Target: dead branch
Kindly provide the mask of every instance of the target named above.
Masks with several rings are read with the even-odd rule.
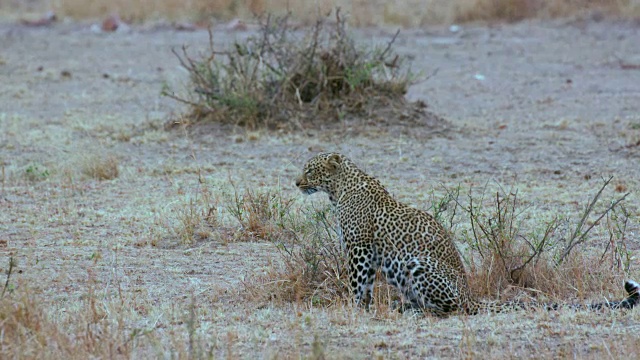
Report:
[[[12,274],[13,269],[15,265],[15,260],[12,255],[9,259],[9,267],[7,271],[6,270],[7,277],[0,298],[3,298],[8,288],[9,288],[10,278]]]
[[[596,194],[585,210],[579,222],[569,240],[565,248],[557,262],[559,266],[569,255],[572,250],[576,246],[585,242],[589,233],[600,221],[604,217],[629,195],[629,193],[624,194],[622,197],[612,202],[602,214],[582,233],[582,229],[588,217],[593,210],[601,194],[614,177],[612,175],[609,179],[605,180],[602,186]]]
[[[400,33],[400,29],[398,29],[392,38],[387,44],[385,48],[380,54],[378,58],[379,63],[380,62],[384,62],[386,58],[387,55],[391,49],[397,38]],[[398,58],[397,54],[393,62],[394,66]]]
[[[527,243],[531,250],[531,254],[521,265],[514,268],[510,271],[510,276],[512,280],[517,283],[520,279],[515,277],[516,273],[524,269],[531,261],[535,259],[535,263],[537,263],[544,251],[544,247],[545,247],[553,232],[557,229],[559,225],[558,219],[556,216],[551,223],[547,224],[544,235],[541,241],[536,245],[532,244],[528,239],[523,236],[520,237]]]

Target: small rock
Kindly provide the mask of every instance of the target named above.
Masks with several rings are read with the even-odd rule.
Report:
[[[236,18],[236,19],[231,20],[230,22],[225,25],[225,29],[233,31],[244,31],[248,30],[248,27],[246,23],[241,20]]]
[[[48,26],[54,23],[57,19],[56,15],[53,11],[49,11],[41,18],[37,20],[32,20],[22,19],[21,22],[24,25],[34,27],[41,27]]]
[[[117,32],[119,33],[128,32],[131,30],[129,25],[124,22],[117,14],[113,14],[104,19],[101,24],[100,28],[101,32]],[[92,28],[93,31],[93,25]]]

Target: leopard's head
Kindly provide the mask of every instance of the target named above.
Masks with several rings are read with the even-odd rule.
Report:
[[[334,190],[335,184],[338,180],[338,177],[343,164],[346,160],[344,156],[338,153],[321,153],[308,160],[304,167],[302,175],[296,179],[296,186],[304,193],[308,195],[312,194],[318,191],[323,191],[331,195]]]

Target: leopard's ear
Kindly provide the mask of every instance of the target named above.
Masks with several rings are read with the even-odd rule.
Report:
[[[333,153],[335,154],[331,154],[327,160],[327,167],[332,171],[334,171],[338,169],[342,162],[342,159],[340,155]]]

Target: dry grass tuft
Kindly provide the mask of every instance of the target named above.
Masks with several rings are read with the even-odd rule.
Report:
[[[3,297],[0,301],[0,323],[2,323],[2,357],[8,357],[12,354],[17,354],[28,355],[34,358],[44,355],[49,343],[60,343],[62,348],[71,343],[70,339],[63,335],[59,328],[52,322],[48,320],[42,307],[33,296],[24,295],[17,299],[10,297]]]
[[[178,221],[177,225],[171,228],[173,237],[177,238],[179,244],[189,246],[212,237],[212,230],[217,224],[215,211],[216,208],[210,205],[205,200],[204,203],[196,197],[187,199],[183,204],[174,210]]]
[[[293,203],[293,199],[288,198],[281,191],[247,189],[240,193],[234,186],[233,191],[229,194],[224,191],[213,193],[204,179],[200,175],[198,188],[193,193],[174,203],[167,206],[167,211],[160,213],[156,221],[157,225],[152,232],[152,245],[157,245],[162,241],[161,247],[190,246],[202,241],[211,240],[219,241],[226,244],[233,242],[266,241],[276,242],[296,231],[299,225],[296,219],[290,215],[290,209]],[[236,221],[236,226],[231,225],[224,221],[225,217]],[[227,204],[222,207],[221,202]]]
[[[52,299],[44,297],[40,292],[31,290],[27,284],[20,283],[15,286],[7,279],[5,290],[0,298],[0,358],[55,359],[120,358],[138,358],[143,354],[157,354],[170,353],[179,358],[201,359],[210,358],[213,349],[197,331],[201,328],[201,315],[197,308],[193,296],[188,315],[175,315],[174,324],[186,324],[186,334],[180,333],[166,344],[159,341],[154,323],[139,322],[134,314],[149,305],[144,305],[135,299],[135,295],[122,290],[119,283],[115,284],[118,293],[115,297],[100,295],[99,282],[96,278],[96,268],[90,268],[87,275],[88,279],[86,290],[79,299],[60,306],[52,306]],[[98,255],[94,260],[94,266],[100,260]]]
[[[111,180],[117,178],[119,174],[119,161],[115,156],[107,154],[94,154],[83,158],[80,167],[81,172],[86,176],[98,180]]]
[[[291,218],[289,212],[294,200],[287,197],[281,192],[267,190],[257,192],[251,189],[246,189],[242,195],[234,188],[234,192],[227,208],[228,212],[236,219],[240,226],[236,239],[253,240],[270,240],[274,241],[281,238],[284,232],[295,231],[288,228],[296,224]]]
[[[229,16],[248,15],[246,7],[234,12],[234,1],[222,1],[192,0],[187,2],[172,0],[140,0],[133,2],[125,0],[115,0],[111,1],[95,0],[84,1],[80,0],[56,0],[52,8],[62,14],[77,19],[96,18],[115,13],[120,15],[126,22],[140,22],[151,19],[165,18],[174,19],[199,17],[201,14]]]
[[[214,50],[211,32],[209,55],[202,59],[193,59],[184,47],[181,52],[174,52],[191,76],[192,88],[188,98],[177,96],[166,87],[163,94],[191,106],[191,114],[187,118],[193,121],[206,120],[255,128],[261,127],[280,128],[301,128],[307,125],[320,125],[353,116],[368,116],[381,109],[406,109],[404,97],[413,75],[404,68],[401,58],[393,53],[391,49],[396,37],[390,40],[385,48],[364,49],[356,45],[348,31],[345,19],[337,9],[333,23],[327,19],[319,21],[303,35],[292,25],[289,15],[280,17],[265,16],[260,18],[260,32],[244,42],[235,42],[231,48],[224,51]]]
[[[335,239],[335,225],[329,217],[330,210],[324,208],[306,216],[309,223],[309,227],[290,232],[290,237],[277,241],[276,245],[281,257],[281,264],[272,267],[266,275],[245,284],[250,297],[263,301],[288,302],[307,304],[314,306],[336,304],[348,299],[348,290],[346,276],[346,256]]]
[[[178,246],[191,246],[199,242],[213,239],[217,236],[221,236],[225,242],[227,238],[219,221],[218,200],[205,184],[203,179],[199,175],[199,185],[193,194],[167,206],[166,212],[161,212],[155,221],[156,225],[151,232],[149,245],[167,248]],[[139,243],[140,247],[146,243]]]
[[[470,1],[459,2],[455,19],[458,22],[463,22],[481,20],[496,20],[517,21],[535,16],[539,10],[541,2],[533,0],[476,0]]]

